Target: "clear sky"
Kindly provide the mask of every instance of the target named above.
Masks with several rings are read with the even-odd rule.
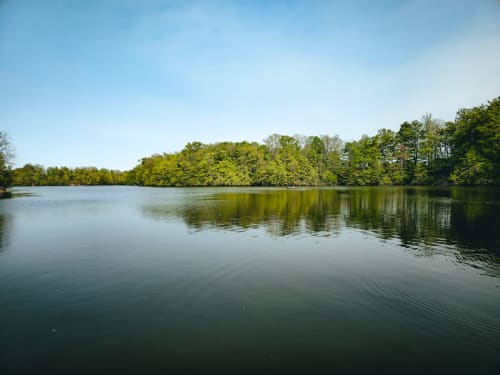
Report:
[[[452,120],[457,109],[482,104],[500,94],[500,0],[422,0],[270,1],[250,0],[242,1],[22,0],[0,0],[0,129],[8,133],[16,151],[16,167],[29,162],[45,165],[92,166],[120,169],[131,169],[140,158],[155,153],[180,151],[187,142],[198,140],[206,143],[247,140],[260,142],[270,134],[338,135],[345,140],[357,139],[363,134],[373,135],[382,127],[397,130],[401,122],[420,118],[425,112],[444,120]]]

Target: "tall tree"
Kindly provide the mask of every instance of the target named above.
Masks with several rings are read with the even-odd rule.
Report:
[[[6,132],[0,131],[0,191],[5,191],[5,189],[11,185],[12,181],[12,175],[11,173],[12,163],[14,156],[14,152],[9,138]]]
[[[454,183],[461,184],[483,184],[500,183],[500,98],[499,96],[486,104],[469,109],[462,109],[458,111],[456,121],[450,124],[448,131],[450,136],[451,149],[452,153],[451,157],[454,168],[450,178]]]

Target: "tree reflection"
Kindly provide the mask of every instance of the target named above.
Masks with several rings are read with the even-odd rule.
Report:
[[[329,235],[338,233],[344,228],[355,228],[372,232],[383,239],[399,239],[404,247],[418,247],[421,251],[437,245],[451,245],[467,256],[481,257],[486,256],[494,258],[496,263],[500,258],[500,223],[498,189],[436,188],[415,188],[390,187],[386,188],[354,188],[277,190],[271,189],[224,192],[217,192],[177,207],[145,206],[144,212],[157,218],[163,217],[180,216],[189,227],[199,230],[207,228],[224,228],[230,230],[244,230],[250,228],[264,227],[270,234],[277,236],[305,233],[317,235]]]
[[[2,214],[0,214],[0,252],[4,251],[4,250],[8,245],[8,230],[10,226],[10,217]]]

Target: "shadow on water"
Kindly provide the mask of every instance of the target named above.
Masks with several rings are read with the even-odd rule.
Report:
[[[12,224],[12,214],[3,212],[5,213],[0,212],[0,253],[5,251],[9,244],[9,234]],[[0,199],[4,199],[8,200],[18,198],[34,196],[37,195],[29,192],[22,192],[18,191],[10,192],[10,191],[4,193],[0,198]]]
[[[385,240],[398,239],[402,246],[412,249],[417,255],[432,255],[451,248],[457,252],[456,257],[462,261],[484,261],[490,264],[500,265],[500,217],[497,213],[500,208],[499,189],[473,188],[410,188],[392,187],[388,188],[353,188],[280,190],[276,189],[262,189],[235,191],[216,191],[177,206],[155,205],[143,206],[143,212],[148,216],[158,219],[180,217],[191,229],[200,230],[215,228],[240,231],[255,228],[264,228],[273,236],[304,234],[329,236],[336,235],[346,228],[353,228],[374,233],[379,238]]]

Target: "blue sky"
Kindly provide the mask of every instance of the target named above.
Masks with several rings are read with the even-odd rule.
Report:
[[[187,142],[196,140],[208,143],[223,141],[261,141],[270,134],[338,135],[345,140],[357,139],[363,134],[373,135],[382,127],[397,130],[401,122],[420,118],[425,112],[444,120],[452,120],[457,109],[481,104],[500,94],[500,4],[499,0],[317,1],[228,1],[34,0],[0,0],[0,129],[8,133],[16,150],[16,167],[29,162],[45,165],[92,166],[120,169],[131,169],[140,158],[155,153],[180,151]]]

